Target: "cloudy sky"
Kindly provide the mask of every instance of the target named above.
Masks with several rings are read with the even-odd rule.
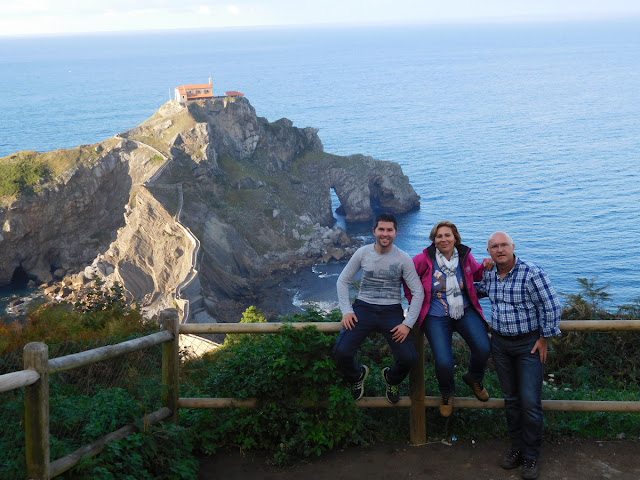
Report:
[[[640,17],[640,0],[321,0],[78,0],[0,0],[0,36],[6,36],[111,31],[132,31],[195,28],[212,28],[275,25],[302,25],[335,24],[478,22],[493,21],[506,22]]]

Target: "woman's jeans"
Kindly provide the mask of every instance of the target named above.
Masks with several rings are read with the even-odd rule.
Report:
[[[491,352],[491,346],[484,319],[472,308],[468,306],[465,310],[463,317],[457,320],[448,316],[444,317],[427,315],[422,325],[423,329],[431,347],[434,357],[436,375],[440,391],[443,396],[454,396],[456,390],[454,376],[454,359],[452,347],[452,335],[454,331],[458,332],[470,347],[470,361],[468,371],[472,379],[478,382],[483,382],[487,362]]]
[[[538,351],[532,354],[531,351],[539,337],[539,333],[527,334],[512,338],[498,335],[494,332],[491,339],[494,364],[500,381],[505,403],[505,411],[507,422],[508,432],[511,439],[513,451],[520,451],[525,458],[536,458],[540,455],[543,430],[543,415],[541,395],[545,366],[540,360]]]
[[[370,333],[377,332],[382,333],[391,348],[395,361],[387,373],[387,379],[391,385],[401,384],[418,358],[413,337],[411,332],[402,344],[393,340],[390,330],[403,322],[404,318],[404,313],[400,304],[392,305],[376,305],[367,303],[357,299],[353,305],[354,312],[358,320],[352,330],[343,328],[336,342],[334,349],[334,355],[337,363],[350,383],[356,383],[360,376],[360,365],[356,357],[357,351],[362,343]]]

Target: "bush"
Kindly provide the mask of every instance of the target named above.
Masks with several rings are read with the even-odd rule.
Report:
[[[380,441],[408,441],[409,415],[406,409],[361,409],[354,404],[349,387],[333,361],[333,348],[337,335],[322,334],[313,327],[296,330],[289,325],[279,334],[228,334],[223,346],[199,359],[186,359],[180,371],[180,393],[182,397],[257,398],[257,409],[228,408],[216,410],[182,409],[181,427],[165,424],[151,428],[140,425],[141,432],[109,445],[101,455],[87,460],[61,478],[89,479],[192,478],[197,470],[194,444],[205,454],[232,447],[266,451],[279,466],[334,449]],[[51,458],[57,458],[110,432],[126,423],[136,422],[158,402],[160,383],[160,354],[146,351],[143,363],[152,368],[140,372],[132,370],[142,363],[132,357],[101,362],[99,368],[66,372],[51,377]],[[640,366],[636,353],[640,348],[640,332],[582,333],[567,333],[553,342],[542,398],[582,400],[640,400],[637,372]],[[39,335],[48,334],[50,338],[82,337],[81,332],[91,331],[93,336],[110,330],[109,311],[135,315],[135,311],[120,305],[118,292],[108,292],[95,305],[109,304],[108,308],[89,307],[84,313],[52,307],[30,318]],[[613,438],[623,433],[631,438],[640,435],[640,421],[635,414],[545,412],[545,436],[553,438],[567,435]],[[503,410],[458,409],[453,417],[443,418],[432,408],[426,410],[429,437],[447,439],[506,437],[506,429]],[[0,411],[0,424],[17,435],[0,436],[0,478],[24,478],[23,391],[3,393]],[[393,361],[391,351],[380,334],[365,340],[358,355],[373,371],[366,384],[366,396],[384,396],[385,384],[379,372]],[[469,391],[460,378],[468,363],[468,347],[456,334],[454,338],[455,374],[462,396]],[[304,314],[282,317],[284,322],[340,321],[338,310],[326,315],[312,309]],[[431,350],[426,346],[426,395],[438,395]],[[500,384],[490,361],[484,383],[492,397],[500,397]],[[244,312],[242,323],[262,323],[268,320],[253,306]],[[128,375],[144,375],[143,381],[128,389]],[[118,379],[106,387],[96,380],[106,378]],[[326,408],[310,408],[309,402],[325,402]],[[404,396],[409,389],[407,380],[400,387]],[[120,369],[128,361],[132,368]]]
[[[193,455],[194,448],[192,434],[186,429],[176,425],[167,423],[148,427],[142,431],[131,435],[122,440],[107,444],[104,451],[96,457],[83,460],[76,468],[62,475],[60,479],[87,480],[139,480],[143,479],[166,480],[193,479],[197,475],[198,467],[198,462]]]
[[[554,372],[556,383],[566,384],[572,390],[584,385],[595,385],[621,390],[633,389],[637,385],[640,368],[640,360],[637,355],[640,348],[640,331],[621,331],[619,332],[568,332],[559,337],[553,339],[552,346],[553,354],[549,356],[548,369]],[[618,308],[616,313],[606,310],[603,305],[611,300],[610,284],[598,285],[596,277],[591,279],[577,278],[582,290],[577,294],[565,295],[567,301],[561,317],[566,320],[585,319],[629,319],[638,318],[640,311],[640,299]]]
[[[30,157],[23,158],[17,156],[8,157],[9,161],[0,163],[0,197],[5,196],[15,196],[20,194],[36,185],[41,179],[46,177],[49,172],[46,167],[33,161]]]
[[[52,459],[59,458],[129,423],[136,421],[159,404],[161,385],[161,365],[160,346],[72,370],[58,373],[50,377],[50,438]],[[1,343],[0,373],[23,370],[21,347],[32,341],[42,341],[48,344],[50,358],[84,351],[111,343],[116,343],[158,330],[157,326],[145,321],[139,311],[123,305],[117,288],[104,294],[95,293],[99,307],[83,312],[64,304],[46,304],[29,313],[24,323],[0,324],[0,334],[6,341]],[[23,389],[3,393],[0,397],[0,424],[7,433],[0,435],[0,479],[25,478],[24,393]],[[112,477],[88,476],[85,478],[118,478]]]
[[[253,334],[229,335],[221,348],[187,367],[195,370],[208,369],[207,373],[201,382],[190,383],[190,394],[211,397],[258,398],[258,404],[256,409],[229,409],[188,414],[197,432],[198,442],[204,452],[209,453],[225,446],[236,445],[243,449],[256,449],[269,451],[277,464],[286,464],[296,457],[306,457],[346,445],[363,443],[360,433],[362,413],[352,400],[349,386],[336,369],[332,354],[336,335],[324,335],[311,326],[299,331],[285,327],[281,334]],[[252,307],[245,312],[243,322],[264,322],[264,318]],[[312,313],[306,316],[288,317],[289,321],[318,321],[317,314]],[[328,400],[327,408],[307,408],[304,403]]]
[[[86,300],[73,306],[69,304],[45,304],[28,313],[24,322],[0,323],[0,356],[5,356],[20,349],[30,342],[37,341],[53,345],[68,342],[89,342],[111,337],[122,337],[137,334],[148,334],[159,329],[157,325],[144,319],[140,311],[127,305],[125,301],[122,286],[118,284],[108,289],[98,282],[95,288],[89,291]]]

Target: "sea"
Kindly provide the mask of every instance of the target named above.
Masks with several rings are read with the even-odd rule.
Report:
[[[487,237],[497,229],[512,234],[518,255],[543,267],[562,296],[581,293],[578,278],[596,279],[597,286],[609,285],[611,307],[640,300],[640,18],[602,21],[502,24],[442,24],[434,25],[285,27],[0,38],[0,158],[22,150],[47,151],[100,142],[140,124],[172,97],[175,86],[213,81],[214,93],[236,90],[244,93],[259,114],[272,122],[286,116],[298,127],[316,127],[327,152],[340,155],[361,154],[399,163],[421,199],[421,209],[399,216],[398,246],[413,256],[428,246],[431,227],[440,220],[453,221],[478,260],[485,257]],[[296,307],[331,308],[336,304],[335,281],[344,264],[315,265],[281,283]],[[348,224],[336,213],[336,220],[351,233],[371,242],[371,224]]]

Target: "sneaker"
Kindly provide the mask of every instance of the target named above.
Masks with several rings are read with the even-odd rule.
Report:
[[[530,458],[524,458],[523,461],[522,478],[526,480],[530,480],[537,479],[539,475],[539,467],[537,463],[537,458],[528,459]]]
[[[517,467],[522,463],[523,459],[520,451],[514,451],[512,450],[504,457],[500,464],[500,468],[501,467],[508,470],[513,469]]]
[[[356,383],[352,384],[352,391],[353,399],[357,401],[363,396],[364,392],[364,383],[369,373],[369,368],[365,365],[361,365],[361,373],[359,378]]]
[[[388,382],[387,377],[387,373],[390,369],[390,367],[385,367],[382,371],[383,377],[386,383],[386,397],[388,401],[392,404],[398,403],[400,397],[399,392],[399,385],[392,385]]]
[[[463,375],[462,379],[465,383],[470,386],[473,392],[477,399],[484,402],[488,401],[490,397],[487,391],[484,387],[482,382],[478,382],[473,379],[468,372]]]
[[[441,416],[445,417],[449,417],[452,413],[453,409],[453,404],[454,396],[445,395],[441,396],[440,411]]]

